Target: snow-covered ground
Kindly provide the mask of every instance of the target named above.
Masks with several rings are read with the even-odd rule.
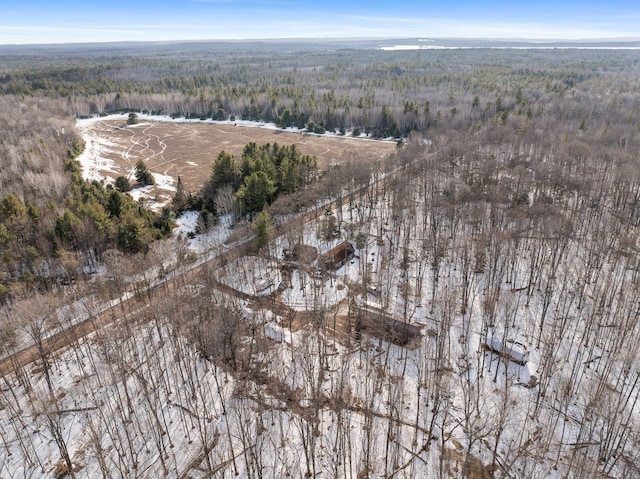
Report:
[[[348,288],[343,282],[338,279],[315,276],[311,276],[302,270],[296,269],[292,272],[290,286],[283,291],[281,297],[282,302],[296,310],[307,311],[330,308],[337,306],[340,302],[347,298],[348,292]]]
[[[115,151],[111,149],[117,146],[114,142],[106,138],[93,134],[88,126],[96,120],[93,119],[89,120],[78,120],[76,124],[85,143],[85,147],[82,153],[76,158],[82,168],[83,174],[83,178],[89,181],[100,181],[106,179],[105,172],[115,173],[113,161],[107,159],[109,151]]]
[[[182,241],[185,241],[190,251],[197,254],[200,261],[209,259],[218,255],[229,248],[234,246],[226,243],[233,232],[234,224],[231,218],[227,216],[220,217],[218,224],[214,225],[205,233],[196,235],[199,212],[191,210],[183,213],[176,220],[176,227],[173,231],[173,237]]]
[[[246,302],[217,290],[209,275],[196,278],[158,299],[143,323],[121,323],[50,359],[50,371],[37,364],[4,379],[0,425],[0,478],[48,476],[59,461],[63,444],[77,468],[77,477],[426,477],[499,477],[503,478],[636,477],[640,434],[640,360],[636,343],[639,326],[633,255],[610,254],[599,264],[601,250],[589,239],[598,232],[574,230],[569,236],[513,235],[492,228],[489,209],[480,215],[481,226],[448,220],[459,211],[428,204],[421,189],[425,184],[414,178],[404,186],[410,191],[388,191],[374,202],[358,200],[356,216],[343,211],[342,237],[326,241],[321,233],[323,218],[276,238],[265,248],[270,257],[244,257],[216,271],[215,279],[248,296],[270,292],[282,282],[282,251],[303,242],[323,254],[344,239],[360,238],[354,259],[328,276],[316,278],[314,263],[292,267],[289,286],[280,292],[280,301],[294,309],[309,312],[309,322],[289,330],[287,320],[270,311],[249,310]],[[398,321],[421,326],[416,349],[385,342],[384,335],[332,335],[335,306],[347,298]],[[518,341],[528,352],[527,363],[519,364],[502,355],[490,338],[498,337],[503,345]],[[206,361],[186,339],[190,334],[213,341],[221,358]],[[230,317],[219,318],[209,305],[230,305],[246,317],[245,329],[234,330]],[[222,246],[230,231],[223,221],[206,242]],[[193,212],[180,219],[180,237],[194,229],[196,219]],[[197,238],[184,240],[187,247],[220,252],[203,247]]]
[[[228,264],[217,270],[217,279],[228,286],[240,292],[254,296],[264,296],[275,292],[282,281],[278,263],[269,260],[258,256],[246,256],[240,258],[232,263]]]

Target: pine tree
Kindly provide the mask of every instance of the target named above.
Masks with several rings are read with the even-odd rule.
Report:
[[[276,187],[273,182],[264,171],[258,171],[245,178],[245,184],[238,190],[237,195],[238,199],[243,203],[246,212],[251,213],[259,211],[263,209],[265,205],[276,191]]]
[[[136,170],[135,174],[138,184],[144,186],[156,184],[152,174],[148,169],[146,165],[142,159],[139,159],[136,165]]]
[[[131,190],[132,189],[128,179],[124,176],[120,176],[116,178],[114,185],[117,190],[121,192],[126,192]]]
[[[225,151],[221,151],[213,165],[211,179],[212,184],[216,189],[226,184],[230,184],[235,185],[239,177],[239,171],[238,166],[234,157],[232,154]]]
[[[280,165],[280,188],[283,193],[291,193],[295,192],[299,184],[300,171],[297,163],[287,157],[286,156]]]
[[[116,190],[112,190],[108,198],[106,205],[106,209],[109,215],[117,218],[121,215],[124,203],[124,199],[122,193]]]
[[[177,184],[176,188],[176,192],[173,199],[173,210],[177,212],[181,212],[187,209],[189,205],[189,196],[185,189],[180,176],[178,176]]]
[[[262,210],[257,216],[253,227],[256,237],[256,248],[259,250],[267,243],[270,230],[271,230],[271,216],[266,210]]]

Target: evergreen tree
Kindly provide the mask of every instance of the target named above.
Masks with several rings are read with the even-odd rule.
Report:
[[[185,189],[180,176],[178,176],[176,191],[172,203],[174,211],[181,212],[189,208],[189,196]]]
[[[259,251],[267,242],[271,228],[271,216],[266,210],[262,210],[257,216],[253,227],[256,237],[256,247]]]
[[[300,172],[298,164],[287,156],[280,165],[280,190],[284,193],[294,193],[298,187],[300,178]]]
[[[25,215],[27,211],[26,208],[20,199],[14,194],[7,194],[0,202],[0,221],[4,221],[13,218],[19,218]]]
[[[148,242],[144,237],[144,227],[140,219],[129,215],[117,226],[117,244],[119,249],[126,253],[134,253],[144,251]]]
[[[126,177],[122,176],[120,176],[116,178],[114,185],[117,190],[124,193],[129,191],[132,189],[129,181]]]
[[[270,200],[277,189],[273,182],[264,171],[258,171],[245,178],[245,184],[237,191],[237,196],[244,206],[245,212],[252,213],[262,210],[268,201]]]
[[[221,151],[218,156],[212,167],[211,182],[213,187],[216,189],[226,184],[231,184],[235,186],[238,181],[240,176],[238,166],[235,159],[232,154],[225,151]]]
[[[124,201],[123,194],[116,190],[112,190],[108,197],[106,208],[107,211],[111,217],[119,218],[122,212]]]
[[[227,116],[225,110],[222,108],[218,108],[218,109],[215,114],[215,120],[222,121],[226,120]]]
[[[148,169],[146,165],[141,158],[136,164],[136,170],[135,174],[138,184],[144,186],[156,184],[152,174]]]

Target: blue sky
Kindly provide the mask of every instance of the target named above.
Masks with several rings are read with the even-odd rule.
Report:
[[[10,0],[0,10],[0,44],[50,43],[161,40],[250,39],[277,38],[438,37],[556,39],[593,39],[626,38],[640,39],[640,4],[639,0],[525,1],[520,0],[502,1],[437,0],[355,1],[351,2],[330,0],[303,1],[291,0],[115,0]]]

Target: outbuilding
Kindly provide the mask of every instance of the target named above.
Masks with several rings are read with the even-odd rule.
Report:
[[[348,241],[343,241],[327,252],[321,258],[326,269],[337,269],[344,265],[348,261],[352,259],[355,253],[355,247]]]

